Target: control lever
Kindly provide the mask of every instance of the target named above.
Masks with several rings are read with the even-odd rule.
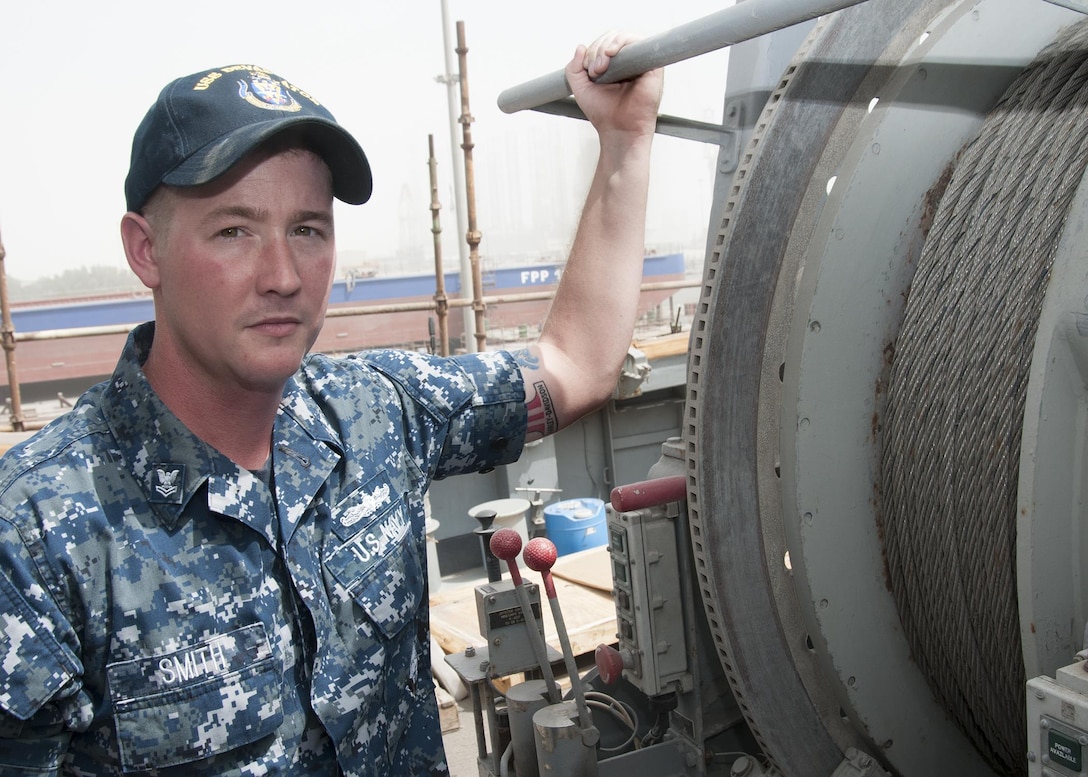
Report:
[[[558,704],[562,700],[547,655],[547,648],[537,624],[517,563],[516,558],[522,547],[521,537],[516,530],[508,527],[498,529],[492,534],[489,545],[492,554],[498,559],[506,561],[519,602],[537,661],[547,686],[549,699],[552,704]]]
[[[595,747],[600,737],[599,730],[594,726],[585,698],[580,675],[574,658],[564,620],[559,606],[551,569],[557,559],[557,551],[553,542],[545,538],[534,538],[526,544],[523,557],[527,567],[542,574],[545,591],[551,607],[554,620],[563,651],[566,666],[578,712],[583,744],[589,747]]]
[[[475,518],[481,525],[473,531],[479,537],[482,557],[489,582],[498,582],[501,578],[501,572],[498,561],[494,553],[490,549],[490,541],[496,531],[493,524],[497,517],[497,511],[488,509],[477,512]]]

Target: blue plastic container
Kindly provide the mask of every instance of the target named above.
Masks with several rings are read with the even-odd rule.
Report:
[[[606,511],[603,500],[595,498],[581,498],[561,501],[543,508],[547,537],[555,544],[558,555],[564,555],[604,545],[607,541]]]

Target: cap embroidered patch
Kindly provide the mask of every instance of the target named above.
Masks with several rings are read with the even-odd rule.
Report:
[[[276,110],[288,112],[298,112],[302,107],[294,97],[277,81],[265,73],[257,72],[250,72],[248,80],[238,80],[238,92],[240,97],[256,107],[269,110]]]

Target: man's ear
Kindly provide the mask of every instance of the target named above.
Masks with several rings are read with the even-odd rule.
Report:
[[[136,212],[127,212],[121,219],[121,237],[128,264],[135,274],[147,288],[154,290],[159,287],[159,275],[155,247],[156,233],[146,218]]]

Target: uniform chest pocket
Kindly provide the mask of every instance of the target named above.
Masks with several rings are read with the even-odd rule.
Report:
[[[325,567],[347,591],[356,604],[364,610],[377,629],[389,639],[397,635],[405,625],[413,621],[422,599],[423,585],[422,567],[415,544],[406,505],[400,499],[368,523],[326,557]]]
[[[194,762],[253,742],[275,732],[283,721],[280,679],[263,625],[257,623],[169,653],[109,664],[107,670],[122,768],[124,772],[141,771]]]

